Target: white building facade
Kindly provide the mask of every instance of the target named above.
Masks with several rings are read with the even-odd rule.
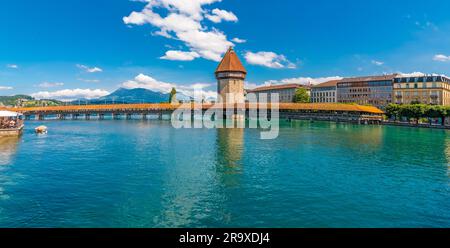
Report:
[[[340,80],[333,80],[335,81],[331,81],[323,83],[318,85],[312,86],[311,91],[311,102],[314,103],[336,103],[337,101],[337,84]]]

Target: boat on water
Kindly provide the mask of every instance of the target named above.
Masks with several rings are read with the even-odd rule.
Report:
[[[11,111],[4,110],[0,110],[0,137],[18,136],[22,134],[24,126],[23,117],[24,116],[20,113]]]
[[[40,126],[35,128],[35,132],[38,134],[47,134],[48,130],[49,129],[45,126]]]

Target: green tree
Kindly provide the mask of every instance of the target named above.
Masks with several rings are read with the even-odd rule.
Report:
[[[309,103],[310,101],[310,97],[306,89],[302,87],[296,90],[293,101],[295,102],[293,103]]]
[[[393,117],[397,121],[400,115],[401,106],[397,104],[389,104],[386,108],[386,116],[387,114],[388,118],[392,118]]]
[[[413,119],[417,122],[415,123],[418,124],[420,118],[427,116],[425,114],[427,111],[428,105],[420,104],[414,104],[412,105],[402,105],[400,111],[401,116],[408,118],[408,122],[411,120],[409,119]]]
[[[443,126],[445,119],[445,118],[448,112],[447,108],[443,106],[435,105],[433,106],[428,106],[427,110],[426,110],[425,114],[428,118],[441,118],[441,123]],[[431,123],[431,119],[430,120],[430,125]]]
[[[177,92],[175,88],[172,88],[171,92],[170,93],[169,99],[169,103],[173,103],[173,102],[177,101],[176,96]]]
[[[417,124],[419,123],[419,119],[424,117],[427,115],[425,115],[428,105],[422,104],[414,104],[416,105],[412,105],[412,109],[413,117],[416,121],[416,125]]]

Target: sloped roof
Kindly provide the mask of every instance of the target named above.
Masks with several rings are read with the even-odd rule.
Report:
[[[244,67],[238,57],[236,53],[232,47],[230,47],[226,54],[224,56],[222,60],[216,70],[216,73],[223,72],[240,72],[247,73],[246,69]]]
[[[352,82],[361,82],[380,81],[387,81],[394,80],[394,79],[397,75],[398,74],[394,74],[390,75],[372,76],[359,77],[349,78],[345,78],[340,81],[341,82],[351,83]]]
[[[179,108],[194,108],[194,104],[189,105],[173,105],[169,103],[165,103],[163,104],[127,104],[105,105],[82,105],[66,106],[44,107],[36,107],[18,108],[14,110],[27,114],[31,114],[40,112],[50,114],[57,112],[63,112],[70,113],[84,111],[102,111],[106,112],[136,110],[175,110]],[[377,114],[383,114],[383,111],[373,106],[364,106],[353,104],[331,103],[279,103],[279,110],[307,110],[330,111],[342,111]],[[255,108],[266,109],[271,108],[271,104],[256,104],[246,103],[246,109]],[[202,109],[217,108],[212,104],[204,104]]]
[[[312,88],[319,88],[332,87],[336,87],[338,82],[342,81],[340,80],[332,80],[327,82],[326,82],[316,85],[312,86]]]
[[[248,92],[257,92],[273,90],[290,89],[295,88],[305,87],[305,86],[298,84],[283,84],[279,85],[265,86],[253,89],[248,90]]]

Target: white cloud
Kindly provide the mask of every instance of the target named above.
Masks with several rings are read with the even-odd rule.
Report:
[[[97,67],[89,67],[85,65],[77,64],[76,66],[80,69],[84,70],[85,72],[90,73],[102,72],[103,70],[101,68]]]
[[[398,73],[398,76],[403,77],[421,77],[427,75],[424,73],[420,72],[404,73],[400,73],[402,72]]]
[[[98,83],[101,81],[97,79],[86,79],[80,78],[77,80],[82,81],[88,83]]]
[[[243,43],[246,43],[247,41],[248,40],[237,38],[238,37],[232,39],[232,41],[236,43],[241,43],[239,44]]]
[[[334,80],[339,80],[343,79],[343,77],[337,76],[332,76],[330,77],[322,77],[316,78],[306,77],[290,78],[279,80],[270,80],[265,82],[266,85],[279,84],[301,84],[306,85],[310,84],[314,85]]]
[[[384,62],[375,60],[372,60],[371,63],[375,65],[380,66],[384,65]]]
[[[223,21],[237,22],[238,20],[237,16],[234,13],[216,8],[217,9],[212,10],[212,15],[208,14],[207,13],[206,18],[215,23],[219,23]]]
[[[284,68],[295,69],[296,65],[288,60],[284,55],[279,55],[273,52],[259,52],[255,53],[251,52],[247,52],[245,55],[245,58],[248,64],[264,66],[269,68],[280,69]]]
[[[63,83],[56,82],[54,83],[48,82],[44,82],[38,85],[38,86],[42,88],[49,88],[62,86],[65,84]]]
[[[101,97],[110,94],[108,91],[99,89],[63,89],[65,90],[53,91],[54,92],[44,91],[31,94],[31,96],[37,99],[54,99],[68,101],[85,98],[86,99],[92,99]]]
[[[194,97],[194,93],[197,93],[201,95],[206,99],[213,98],[217,98],[217,93],[212,90],[206,90],[214,85],[211,84],[199,83],[188,85],[179,85],[172,83],[163,82],[156,79],[150,76],[142,74],[140,74],[131,80],[124,82],[121,86],[124,88],[130,89],[141,88],[163,93],[169,93],[172,88],[176,88],[177,92],[190,97]]]
[[[188,52],[180,51],[170,50],[166,52],[165,56],[160,57],[160,59],[170,60],[185,61],[191,61],[199,57],[200,56],[198,53],[194,52]]]
[[[133,11],[130,15],[123,18],[124,23],[128,25],[142,25],[149,24],[159,29],[153,33],[167,38],[181,41],[189,48],[191,52],[198,54],[198,56],[189,56],[189,60],[201,57],[209,60],[220,61],[222,55],[229,47],[234,45],[223,32],[213,27],[210,27],[202,24],[203,19],[210,17],[216,21],[234,21],[238,18],[232,13],[224,10],[214,9],[211,14],[205,7],[205,6],[222,0],[191,0],[187,1],[171,0],[146,0],[147,4],[140,12]],[[180,58],[186,62],[186,56],[169,56],[167,54],[162,58],[166,57],[174,60]],[[165,16],[160,15],[167,12]]]
[[[159,81],[149,76],[142,74],[140,74],[133,79],[135,80],[130,80],[123,83],[122,87],[130,89],[139,88],[141,88],[159,92],[164,93],[168,93],[174,87],[176,87],[176,85]]]
[[[20,67],[18,65],[14,64],[9,64],[5,67],[12,69],[17,69]]]
[[[0,86],[0,90],[12,90],[13,88],[14,87],[6,86]]]
[[[263,85],[259,85],[255,83],[245,82],[244,84],[244,88],[247,89],[254,89],[260,87],[269,85],[270,84],[266,83]]]
[[[445,62],[449,62],[450,60],[450,56],[448,56],[441,54],[437,54],[439,55],[435,55],[433,59],[434,61]]]
[[[437,73],[428,74],[420,72],[405,73],[399,72],[398,73],[397,72],[398,76],[399,77],[415,77],[432,76],[447,76],[443,74],[435,74]]]

